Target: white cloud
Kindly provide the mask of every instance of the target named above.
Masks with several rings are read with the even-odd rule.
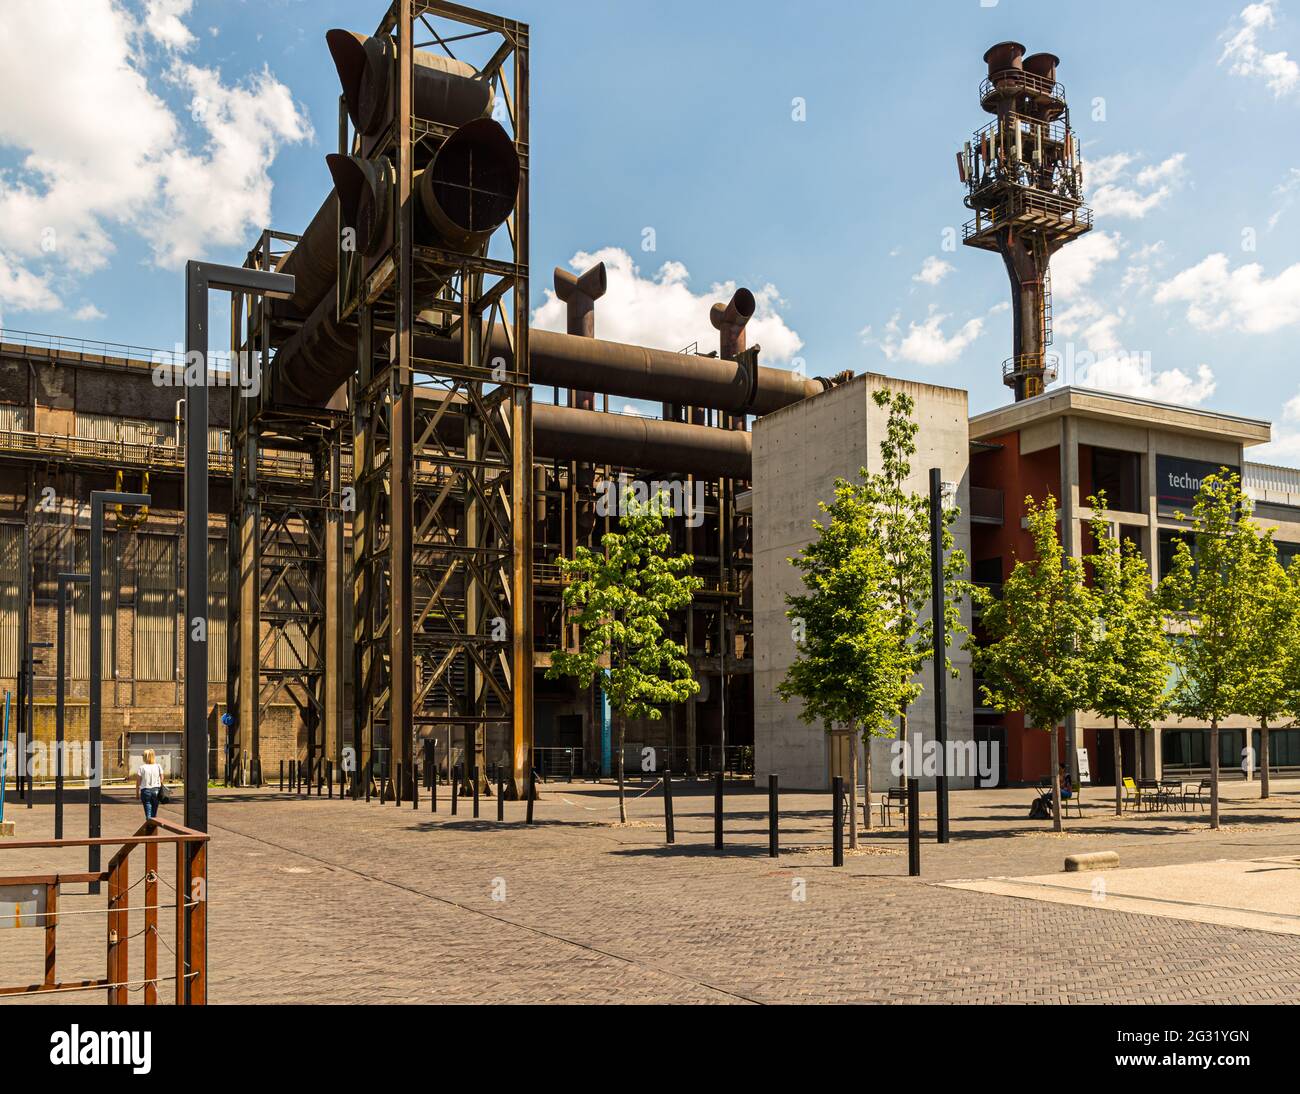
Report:
[[[1080,291],[1092,281],[1100,266],[1119,257],[1120,251],[1120,238],[1118,234],[1095,230],[1064,246],[1051,260],[1051,273],[1053,293],[1068,297]]]
[[[160,266],[203,255],[208,246],[238,242],[268,221],[271,184],[265,170],[282,144],[310,137],[310,126],[285,89],[267,71],[236,87],[222,83],[219,72],[184,62],[175,54],[192,39],[181,20],[190,4],[160,0],[139,12],[109,0],[80,0],[76,18],[63,22],[57,35],[49,33],[47,5],[37,0],[6,0],[6,33],[0,37],[0,102],[21,103],[23,108],[0,110],[0,146],[18,151],[18,166],[0,172],[0,252],[9,274],[0,284],[0,303],[19,310],[32,308],[31,279],[80,276],[106,267],[115,249],[114,234],[125,229],[147,238]],[[203,108],[189,115],[172,110],[163,94],[178,87]],[[151,41],[164,47],[161,59],[147,47]],[[23,268],[40,261],[43,274]]]
[[[945,276],[953,271],[954,267],[950,263],[935,256],[928,256],[924,261],[920,270],[917,274],[913,275],[912,280],[931,286],[937,285]]]
[[[1148,165],[1139,170],[1131,181],[1136,185],[1122,185],[1120,181],[1127,180],[1128,167],[1137,157],[1127,153],[1117,153],[1098,161],[1101,169],[1095,165],[1086,172],[1094,188],[1091,194],[1091,203],[1097,217],[1117,217],[1141,219],[1164,202],[1185,177],[1185,153],[1175,153],[1157,164]]]
[[[1253,262],[1230,270],[1227,255],[1216,253],[1208,256],[1199,263],[1182,271],[1157,289],[1154,298],[1157,303],[1187,303],[1186,317],[1193,327],[1203,330],[1235,329],[1247,333],[1269,333],[1300,322],[1300,262],[1288,267],[1272,278],[1266,276],[1261,265]]]
[[[106,313],[92,303],[86,303],[73,313],[73,319],[79,321],[91,321],[106,318]]]
[[[1086,174],[1090,183],[1096,186],[1103,186],[1114,182],[1123,174],[1130,163],[1136,158],[1133,153],[1117,152],[1109,155],[1086,161]]]
[[[189,48],[194,42],[194,36],[184,24],[181,19],[189,13],[194,0],[146,0],[145,9],[145,29],[151,37],[168,48],[181,50]]]
[[[179,67],[172,78],[192,93],[192,111],[208,137],[202,152],[196,153],[176,147],[164,158],[163,204],[152,242],[157,260],[164,265],[178,265],[210,245],[233,245],[246,238],[249,229],[270,221],[272,183],[265,169],[282,143],[292,143],[311,137],[310,126],[285,87],[265,69],[241,88],[223,85],[219,71],[186,64]]]
[[[901,335],[897,316],[893,317],[886,326],[886,336],[880,343],[881,350],[889,361],[897,360],[926,365],[944,365],[956,361],[962,353],[983,331],[984,319],[976,317],[968,320],[949,336],[942,328],[951,315],[941,313],[932,307],[928,316],[922,323],[910,322],[906,335]]]
[[[1197,365],[1194,377],[1179,368],[1156,371],[1151,370],[1149,355],[1128,353],[1121,351],[1091,363],[1077,372],[1075,382],[1079,385],[1177,405],[1192,406],[1201,404],[1213,394],[1216,388],[1214,373],[1206,364]]]
[[[596,305],[596,333],[599,338],[677,351],[697,342],[703,352],[718,346],[718,334],[708,319],[712,304],[729,300],[737,287],[734,281],[712,284],[706,293],[696,294],[689,288],[689,273],[681,262],[666,261],[653,276],[643,276],[627,251],[610,246],[596,251],[575,253],[568,266],[579,274],[602,260],[607,268],[607,292]],[[775,286],[769,283],[753,291],[757,308],[747,327],[748,345],[761,344],[763,363],[789,362],[803,346],[803,341],[778,312],[785,304]],[[532,322],[541,329],[563,331],[566,326],[566,306],[547,288],[545,302],[535,310]]]
[[[1273,28],[1275,24],[1275,0],[1261,0],[1245,7],[1239,14],[1240,26],[1227,40],[1219,64],[1230,62],[1230,70],[1233,74],[1250,78],[1262,79],[1277,98],[1292,93],[1300,83],[1300,66],[1283,51],[1267,52],[1260,44],[1261,31]]]
[[[54,310],[61,306],[59,298],[50,285],[48,275],[38,275],[20,266],[10,263],[0,250],[0,306],[8,306],[17,311],[31,311]]]

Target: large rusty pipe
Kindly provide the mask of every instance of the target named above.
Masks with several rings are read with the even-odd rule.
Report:
[[[533,409],[534,455],[607,464],[635,469],[697,474],[702,476],[750,479],[752,465],[750,433],[729,431],[621,414],[595,412],[535,402]]]
[[[725,359],[735,359],[747,348],[746,327],[756,309],[756,301],[750,289],[742,287],[736,290],[728,304],[715,303],[710,310],[710,321],[719,334],[719,357]],[[728,428],[744,429],[744,416],[729,415],[725,423]]]
[[[281,301],[272,301],[272,307],[276,315],[289,315],[300,318],[310,315],[323,296],[335,285],[337,275],[338,223],[335,193],[331,191],[309,223],[298,242],[280,264],[278,272],[295,276],[295,289],[291,298]]]
[[[576,337],[595,338],[595,301],[604,295],[607,289],[607,273],[605,265],[601,262],[590,268],[579,277],[557,266],[553,271],[555,295],[566,304],[566,329],[568,334]],[[586,409],[594,409],[594,391],[570,389],[570,406]]]
[[[764,415],[833,387],[831,379],[811,379],[783,369],[760,366],[753,372],[738,362],[576,336],[533,328],[529,332],[531,378],[534,384],[604,392],[611,395],[664,402],[684,402],[737,413]],[[333,298],[330,294],[304,326],[280,350],[275,366],[294,395],[287,401],[322,406],[347,379],[355,367],[355,327],[350,324],[340,329],[334,320]],[[452,339],[417,333],[414,348],[417,358],[440,361],[459,361],[460,343]],[[510,363],[512,355],[505,331],[497,325],[490,346],[491,355]]]
[[[359,133],[369,137],[379,133],[392,115],[396,81],[397,47],[391,37],[371,38],[341,29],[332,29],[326,33],[327,44],[336,67],[350,119]],[[449,125],[460,125],[489,113],[493,96],[490,84],[468,63],[416,49],[413,54],[412,110],[415,116]]]

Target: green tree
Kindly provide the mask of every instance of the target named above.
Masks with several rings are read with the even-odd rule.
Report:
[[[1122,813],[1122,754],[1119,732],[1121,723],[1134,730],[1137,751],[1141,753],[1143,736],[1166,711],[1170,660],[1164,613],[1144,555],[1133,541],[1120,542],[1106,517],[1105,494],[1088,499],[1094,513],[1091,523],[1094,551],[1090,558],[1099,629],[1092,650],[1093,709],[1113,719],[1116,816]]]
[[[986,701],[997,711],[1022,711],[1028,724],[1050,733],[1052,792],[1055,830],[1062,830],[1058,726],[1073,712],[1090,706],[1092,650],[1096,626],[1095,599],[1085,583],[1082,565],[1063,552],[1057,533],[1057,501],[1050,493],[1040,505],[1027,496],[1028,526],[1037,551],[1034,560],[1017,560],[999,598],[978,587],[971,591],[982,608],[987,641],[974,649],[975,663]]]
[[[865,504],[860,487],[837,478],[833,502],[818,504],[828,519],[814,522],[816,536],[791,563],[800,570],[804,593],[787,596],[787,616],[794,622],[792,633],[798,653],[777,690],[783,701],[802,700],[801,719],[807,723],[848,727],[854,737],[850,777],[850,847],[857,845],[856,798],[857,735],[867,742],[866,815],[870,818],[870,740],[894,734],[893,720],[902,704],[904,681],[915,659],[896,629],[891,573],[879,538],[872,529],[875,512]]]
[[[1255,571],[1246,583],[1243,683],[1239,704],[1241,711],[1258,723],[1260,730],[1260,752],[1258,763],[1261,773],[1261,799],[1270,795],[1269,759],[1271,730],[1278,722],[1293,718],[1299,705],[1297,674],[1300,669],[1300,559],[1294,562],[1288,571],[1278,561],[1269,531],[1261,537],[1266,543],[1253,558]]]
[[[1210,723],[1211,828],[1219,828],[1219,724],[1228,714],[1244,713],[1251,651],[1251,584],[1263,571],[1265,558],[1274,551],[1269,534],[1260,532],[1251,519],[1252,504],[1240,489],[1238,476],[1221,467],[1219,472],[1204,477],[1194,502],[1190,532],[1177,540],[1173,565],[1161,586],[1163,599],[1178,627],[1172,648],[1176,670],[1171,707],[1181,717]]]
[[[553,651],[547,679],[573,675],[586,687],[599,677],[616,717],[618,749],[617,773],[620,821],[626,822],[624,787],[624,738],[627,718],[661,719],[663,704],[685,701],[700,689],[688,663],[686,647],[667,636],[665,628],[669,613],[687,607],[702,581],[688,573],[694,559],[689,555],[672,555],[671,537],[663,528],[667,494],[640,503],[630,489],[625,497],[617,531],[607,532],[601,539],[602,552],[578,546],[572,559],[557,560],[567,583],[563,593],[564,606],[579,629],[578,651]]]
[[[915,401],[906,393],[879,389],[872,394],[875,404],[887,413],[885,430],[880,443],[880,471],[861,470],[857,489],[861,505],[870,516],[872,530],[879,540],[889,571],[889,585],[893,618],[888,627],[905,642],[905,654],[895,665],[899,678],[898,734],[906,748],[909,709],[921,693],[920,673],[934,655],[933,623],[929,606],[932,592],[930,513],[929,496],[907,489],[918,429],[914,417]],[[958,673],[947,658],[947,647],[964,631],[959,610],[967,588],[962,578],[967,567],[964,552],[954,550],[951,529],[959,514],[955,507],[944,507],[942,526],[944,561],[945,666],[954,678]]]

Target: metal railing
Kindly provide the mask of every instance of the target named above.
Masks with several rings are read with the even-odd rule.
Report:
[[[995,93],[1002,93],[1004,88],[1020,90],[1049,97],[1064,102],[1065,98],[1065,89],[1061,83],[1019,68],[1011,68],[1001,70],[982,80],[979,87],[980,103]]]
[[[11,349],[24,352],[29,356],[44,356],[53,359],[104,364],[118,361],[129,364],[178,366],[184,364],[184,353],[119,343],[26,331],[0,327],[0,352]]]
[[[1033,189],[1019,187],[1013,191],[1009,199],[985,211],[977,210],[974,218],[963,225],[963,240],[1008,223],[1024,221],[1039,224],[1054,221],[1057,228],[1068,227],[1071,234],[1081,234],[1091,228],[1093,220],[1091,208],[1071,198],[1064,198]]]
[[[74,847],[119,846],[105,870],[0,876],[0,890],[20,890],[27,900],[3,903],[15,911],[4,914],[0,927],[44,929],[45,937],[43,978],[37,983],[0,987],[0,996],[35,996],[106,990],[109,1005],[128,1004],[130,992],[141,991],[144,1005],[158,1004],[160,983],[174,981],[177,1005],[206,1004],[207,876],[207,834],[157,819],[148,821],[131,836],[0,841],[0,851],[40,849],[55,851]],[[59,981],[57,973],[57,935],[61,914],[107,914],[107,964],[105,977],[78,981]],[[106,907],[59,913],[60,888],[67,884],[87,884],[93,894],[101,883],[107,883]],[[163,942],[174,958],[174,973],[168,977],[158,975],[159,911],[175,912],[174,948]],[[175,847],[175,883],[168,883],[159,872],[159,848],[165,844]],[[131,892],[142,884],[143,929],[135,935],[130,933]],[[130,939],[143,935],[143,974],[132,981],[129,965]],[[144,874],[135,883],[130,882],[130,855],[141,845],[144,849]],[[160,884],[170,891],[172,903],[160,904]]]

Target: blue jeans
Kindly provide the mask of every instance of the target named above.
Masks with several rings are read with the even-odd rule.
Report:
[[[160,794],[160,788],[143,788],[139,791],[144,810],[146,820],[155,818],[158,810]]]

